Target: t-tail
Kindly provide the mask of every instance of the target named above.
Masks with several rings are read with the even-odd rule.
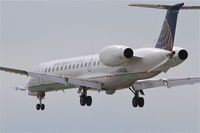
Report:
[[[166,16],[164,20],[161,32],[155,47],[157,48],[164,49],[170,51],[174,50],[173,49],[174,41],[175,37],[176,25],[177,21],[178,13],[180,9],[200,9],[200,6],[184,6],[183,7],[184,3],[178,3],[180,4],[170,5],[163,5],[145,4],[131,4],[128,6],[136,6],[149,8],[166,9],[167,11]]]
[[[172,51],[173,48],[175,35],[176,27],[177,20],[178,14],[179,9],[184,5],[182,2],[181,4],[177,4],[168,9],[167,13],[166,14],[165,20],[164,20],[161,32],[156,45],[155,47],[158,48],[164,49],[170,51]]]

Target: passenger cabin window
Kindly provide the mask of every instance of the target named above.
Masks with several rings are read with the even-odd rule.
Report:
[[[45,68],[45,74],[47,72],[47,68]]]
[[[55,68],[53,66],[52,71],[53,73]]]
[[[50,68],[49,67],[48,72],[50,72]]]
[[[62,72],[63,67],[62,65],[60,69]]]
[[[96,61],[94,61],[93,66],[97,65],[96,64]]]
[[[66,64],[65,69],[66,71],[68,66]]]
[[[79,66],[79,65],[78,63],[77,66],[77,70]]]
[[[71,65],[69,65],[69,70],[71,67]]]
[[[100,65],[100,61],[98,61],[98,65]]]
[[[75,63],[73,66],[73,70],[75,67]]]
[[[59,69],[59,65],[57,68],[57,72]]]
[[[83,65],[83,64],[82,62],[81,65],[81,69]]]
[[[87,63],[85,63],[85,68],[87,65]]]

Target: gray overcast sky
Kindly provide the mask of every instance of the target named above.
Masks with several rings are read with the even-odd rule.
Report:
[[[1,1],[1,7],[0,58],[0,65],[4,66],[33,71],[36,66],[42,62],[57,59],[84,55],[98,52],[104,47],[113,44],[123,44],[132,47],[133,49],[145,47],[154,47],[161,29],[161,28],[166,11],[162,10],[138,8],[126,6],[134,1],[117,2],[111,1],[99,1],[95,2],[87,1],[31,1],[27,2],[23,1]],[[172,89],[160,88],[145,91],[145,107],[141,109],[132,107],[131,102],[133,95],[128,89],[122,90],[111,96],[106,95],[105,93],[89,92],[93,99],[93,104],[90,108],[79,106],[79,97],[76,90],[71,90],[48,93],[44,101],[46,107],[46,111],[36,111],[35,106],[38,102],[37,98],[28,96],[26,92],[18,92],[12,88],[16,86],[23,87],[28,82],[28,78],[23,76],[0,72],[0,132],[65,132],[200,132],[199,85],[177,87]],[[175,46],[179,46],[187,49],[189,53],[189,57],[183,64],[171,70],[166,74],[161,74],[155,78],[199,76],[200,58],[199,52],[200,48],[200,11],[180,11],[178,19],[175,42]],[[154,1],[153,3],[162,4],[173,4],[177,3],[176,1],[170,2],[164,2]],[[200,5],[198,1],[189,2],[185,0],[186,5]],[[144,0],[139,3],[152,3]]]

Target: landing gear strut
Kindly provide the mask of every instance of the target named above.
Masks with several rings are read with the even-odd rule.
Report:
[[[36,104],[36,109],[38,110],[42,109],[40,110],[43,110],[45,109],[45,105],[43,103],[42,105],[42,100],[45,96],[45,93],[43,92],[39,92],[37,93],[37,97],[39,100],[39,104]]]
[[[133,97],[132,101],[132,105],[133,107],[137,107],[138,106],[142,108],[144,105],[144,98],[139,96],[139,92],[141,95],[144,95],[144,93],[141,89],[140,91],[134,89],[134,87],[133,87],[128,88],[132,91],[135,96]]]
[[[92,102],[92,97],[91,96],[87,96],[87,92],[88,88],[84,87],[82,87],[78,89],[83,90],[80,96],[80,105],[83,106],[88,105],[86,106],[91,106]]]

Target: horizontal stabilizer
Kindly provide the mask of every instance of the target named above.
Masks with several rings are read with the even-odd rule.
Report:
[[[149,4],[129,4],[129,6],[134,6],[141,7],[150,8],[161,9],[172,10],[177,10],[175,9],[174,9],[174,5],[163,5]],[[200,9],[200,6],[183,6],[179,8],[185,10],[196,9]],[[181,6],[183,3],[179,3],[181,4],[177,4]]]

